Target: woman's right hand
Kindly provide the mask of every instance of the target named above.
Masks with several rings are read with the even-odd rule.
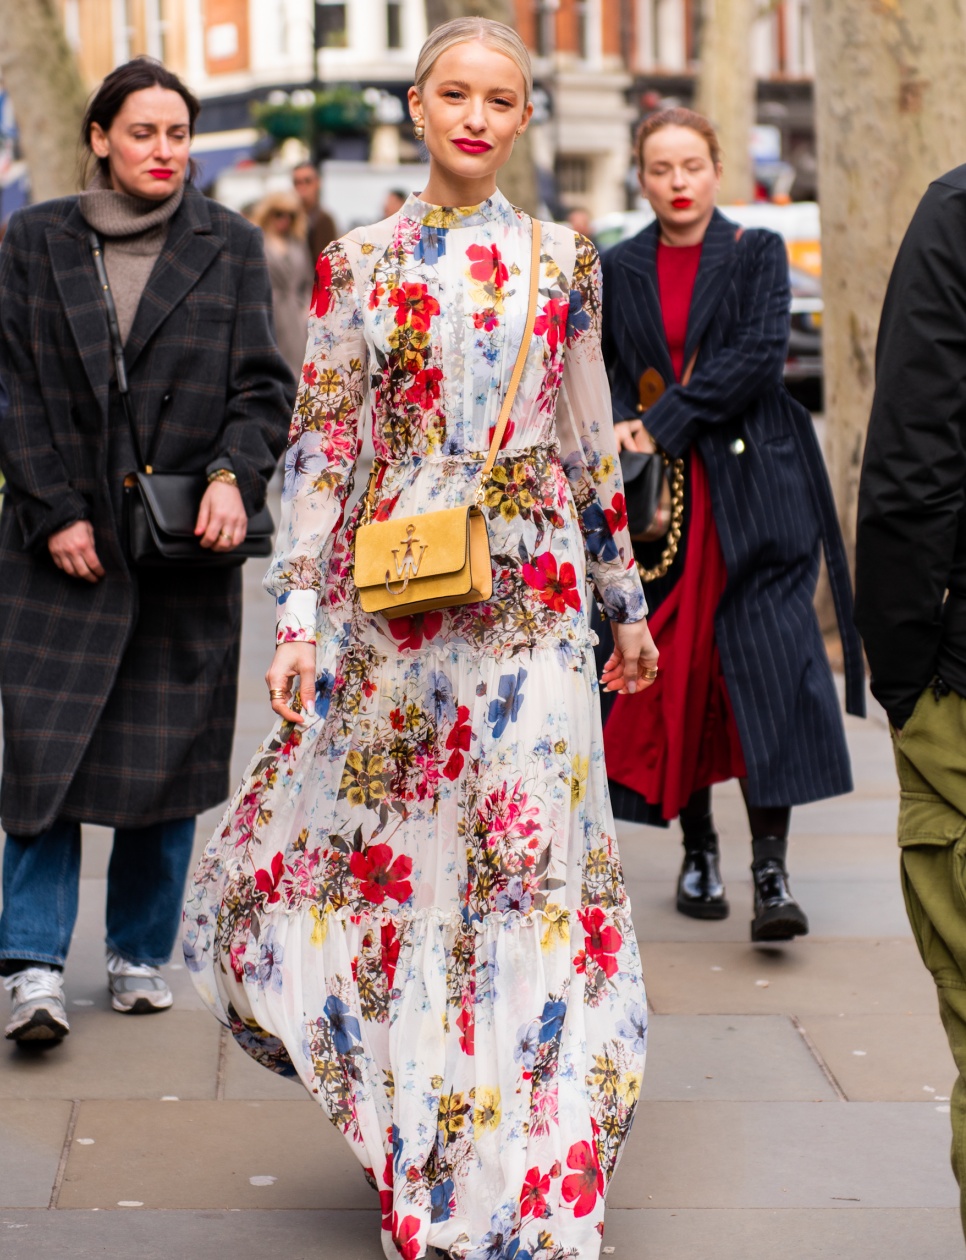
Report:
[[[106,575],[96,553],[93,527],[88,520],[78,520],[65,528],[54,533],[47,540],[48,550],[56,566],[72,577],[95,583]]]
[[[642,421],[634,419],[614,423],[614,429],[618,450],[624,449],[646,453],[654,453],[656,449],[653,439],[646,429]]]
[[[302,642],[289,642],[278,645],[274,658],[264,678],[270,691],[277,691],[285,694],[270,697],[272,710],[285,720],[297,724],[304,724],[315,715],[316,665],[315,644]],[[302,711],[300,715],[291,705],[293,679],[298,679]]]

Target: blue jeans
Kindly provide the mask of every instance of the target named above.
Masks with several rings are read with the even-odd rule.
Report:
[[[116,829],[108,872],[106,919],[108,948],[133,963],[158,966],[169,960],[181,922],[185,883],[194,840],[195,821],[192,817],[139,828]],[[0,917],[0,961],[14,959],[64,966],[78,910],[81,849],[81,824],[59,819],[42,834],[25,838],[7,834],[3,862],[3,908]]]

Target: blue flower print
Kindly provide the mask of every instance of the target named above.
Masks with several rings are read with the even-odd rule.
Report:
[[[397,1173],[401,1170],[401,1162],[403,1151],[403,1142],[398,1124],[391,1125],[391,1136],[394,1164],[394,1168]]]
[[[566,337],[569,342],[589,328],[591,323],[590,317],[583,308],[584,300],[580,290],[576,288],[571,288],[569,298],[569,306],[567,320]]]
[[[316,681],[316,714],[323,719],[328,713],[335,687],[335,675],[330,671],[324,669]]]
[[[631,1042],[634,1052],[638,1054],[646,1054],[647,1032],[647,1012],[644,1004],[633,1003],[626,1009],[626,1018],[620,1021],[616,1026],[616,1031],[619,1036]]]
[[[447,229],[422,225],[420,233],[420,237],[414,249],[414,259],[418,262],[424,262],[430,266],[436,266],[440,258],[445,255]]]
[[[545,1005],[541,1017],[541,1026],[540,1037],[541,1043],[557,1041],[561,1033],[567,1008],[566,1002],[559,1000],[548,1000]]]
[[[500,698],[490,701],[488,721],[493,728],[494,737],[498,739],[502,736],[509,722],[516,721],[523,702],[522,686],[527,676],[527,671],[521,667],[515,676],[511,674],[501,675],[497,689]]]
[[[607,587],[602,594],[602,601],[605,614],[611,621],[622,622],[638,620],[644,615],[645,607],[643,595],[639,589],[630,593],[623,589],[612,587]]]
[[[283,977],[281,964],[284,960],[284,949],[275,939],[274,930],[270,928],[260,946],[259,959],[255,965],[246,962],[244,967],[247,977],[255,979],[259,986],[263,988],[270,986],[277,992],[282,992]]]
[[[429,672],[428,683],[428,706],[432,707],[438,725],[443,722],[451,723],[455,721],[457,714],[457,709],[452,682],[447,675],[440,671],[434,671]]]
[[[602,508],[599,502],[593,502],[586,507],[580,516],[584,529],[587,550],[601,561],[609,561],[618,558],[618,551]]]
[[[321,470],[325,462],[322,453],[306,451],[301,441],[288,448],[285,461],[282,497],[286,501],[292,499],[300,485],[306,484],[306,479],[311,482]]]
[[[520,1026],[517,1035],[517,1043],[514,1049],[514,1058],[515,1062],[521,1063],[526,1072],[532,1072],[536,1055],[541,1039],[541,1023],[540,1019],[535,1019],[526,1024]]]
[[[532,905],[532,894],[524,890],[522,878],[516,877],[508,881],[506,888],[497,893],[495,901],[496,909],[501,913],[506,913],[510,911],[517,911],[521,913],[527,913]]]
[[[327,1000],[323,1009],[332,1030],[334,1044],[337,1052],[342,1055],[351,1055],[361,1039],[361,1028],[358,1020],[349,1014],[350,1008],[335,995],[330,995]]]
[[[451,1217],[451,1201],[454,1195],[455,1188],[454,1183],[451,1179],[447,1179],[433,1186],[431,1190],[431,1222],[439,1222],[447,1220]]]

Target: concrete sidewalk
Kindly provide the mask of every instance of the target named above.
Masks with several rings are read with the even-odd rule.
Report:
[[[675,914],[672,896],[679,854],[675,834],[624,825],[620,834],[653,1015],[643,1103],[610,1196],[605,1247],[618,1260],[754,1260],[779,1254],[787,1260],[945,1260],[964,1255],[955,1185],[949,1169],[948,1096],[954,1074],[929,981],[906,924],[897,880],[896,789],[885,720],[877,710],[869,722],[848,721],[857,787],[854,796],[797,810],[793,818],[792,885],[812,919],[812,935],[803,942],[765,951],[750,948],[750,847],[739,794],[731,784],[715,794],[733,916],[723,923],[696,923]],[[90,827],[85,833],[81,914],[66,977],[72,1035],[57,1049],[31,1053],[0,1042],[0,1257],[19,1260],[53,1254],[116,1260],[188,1257],[251,1260],[276,1252],[290,1260],[379,1260],[378,1213],[355,1159],[301,1087],[273,1076],[250,1061],[201,1007],[179,962],[166,969],[177,1000],[173,1013],[127,1018],[110,1011],[103,970],[103,909],[109,833]],[[238,776],[271,722],[262,679],[273,641],[272,606],[259,590],[260,565],[246,566],[247,603],[235,772]],[[211,814],[198,825],[199,850],[218,819]]]

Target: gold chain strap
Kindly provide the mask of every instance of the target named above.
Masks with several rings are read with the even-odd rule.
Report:
[[[676,558],[679,549],[683,528],[684,506],[684,460],[679,458],[671,461],[665,456],[665,464],[668,469],[671,497],[671,516],[667,544],[658,563],[650,569],[645,569],[638,561],[637,568],[642,582],[647,583],[665,576]]]

